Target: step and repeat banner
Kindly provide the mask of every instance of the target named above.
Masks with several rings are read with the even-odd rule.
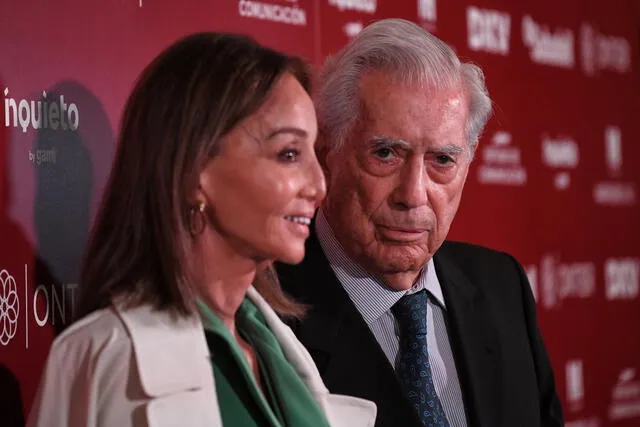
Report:
[[[74,315],[80,261],[115,150],[115,138],[123,105],[138,73],[162,48],[187,33],[209,30],[249,33],[265,44],[302,56],[317,66],[373,20],[398,16],[415,22],[449,43],[462,57],[483,67],[496,108],[473,161],[461,207],[449,237],[511,252],[525,265],[538,306],[539,322],[551,356],[568,427],[640,426],[640,13],[638,1],[391,0],[139,0],[81,1],[2,0],[0,7],[0,337],[0,426],[21,425],[29,410],[51,342]]]

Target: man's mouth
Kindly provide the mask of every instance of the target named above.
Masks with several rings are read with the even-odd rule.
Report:
[[[386,240],[407,243],[422,239],[429,230],[425,228],[403,227],[396,227],[379,225],[377,228],[380,236]]]

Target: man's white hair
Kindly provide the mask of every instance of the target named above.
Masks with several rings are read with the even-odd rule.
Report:
[[[386,73],[398,83],[413,84],[423,84],[438,90],[450,88],[461,85],[466,89],[470,101],[467,131],[470,153],[474,153],[479,137],[491,114],[492,104],[486,87],[482,70],[474,64],[461,62],[453,50],[444,42],[412,22],[400,19],[385,19],[369,25],[354,39],[334,57],[328,58],[320,75],[319,83],[315,98],[315,103],[320,129],[323,137],[319,144],[327,144],[326,149],[333,150],[341,147],[352,125],[359,115],[360,102],[358,90],[359,80],[363,73],[372,70],[378,70]]]

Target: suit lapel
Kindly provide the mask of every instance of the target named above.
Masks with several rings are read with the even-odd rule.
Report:
[[[503,400],[499,340],[490,313],[488,304],[481,289],[472,283],[464,274],[446,255],[442,249],[435,254],[434,261],[436,272],[442,288],[447,307],[449,335],[463,394],[470,427],[492,427],[501,425],[501,420],[495,417],[503,412],[500,406]]]
[[[283,286],[288,293],[303,303],[309,304],[310,310],[303,322],[292,325],[299,339],[309,351],[313,358],[327,387],[333,393],[355,396],[374,401],[378,407],[376,425],[417,427],[422,425],[408,402],[403,396],[393,369],[373,335],[333,272],[314,233],[307,241],[307,249],[305,260],[299,266],[278,266],[278,270]]]

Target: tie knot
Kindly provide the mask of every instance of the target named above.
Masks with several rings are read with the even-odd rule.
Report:
[[[391,309],[398,323],[401,334],[415,334],[425,336],[427,332],[427,318],[426,320],[428,296],[425,289],[413,294],[403,296]]]

